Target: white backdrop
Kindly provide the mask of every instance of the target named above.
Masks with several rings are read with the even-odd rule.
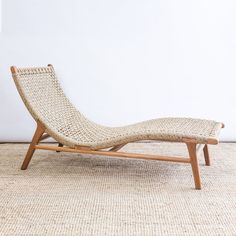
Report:
[[[72,101],[87,117],[101,124],[116,126],[158,117],[173,116],[179,116],[214,119],[225,123],[226,127],[221,136],[223,140],[236,140],[235,82],[236,78],[236,0],[230,0],[148,0],[128,0],[122,1],[106,0],[102,1],[90,0],[85,1],[71,0],[2,0],[2,24],[0,36],[0,141],[28,141],[32,135],[35,125],[20,99],[10,75],[9,65],[24,66],[41,66],[50,63],[54,65],[63,88]]]

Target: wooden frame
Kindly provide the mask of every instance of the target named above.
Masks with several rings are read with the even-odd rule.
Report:
[[[51,136],[45,132],[46,130],[43,124],[38,120],[36,130],[31,143],[29,147],[21,168],[22,170],[26,170],[36,149],[46,150],[50,150],[58,152],[64,151],[65,152],[71,152],[85,154],[100,155],[114,157],[119,157],[150,160],[168,161],[182,163],[187,163],[191,164],[192,170],[193,175],[196,189],[201,189],[201,183],[198,163],[197,156],[198,153],[203,150],[206,165],[209,166],[210,164],[210,160],[208,148],[208,144],[218,144],[218,140],[209,138],[204,144],[199,144],[198,140],[192,139],[183,139],[181,142],[186,144],[188,149],[189,157],[183,158],[184,157],[167,156],[163,156],[146,154],[132,153],[122,152],[118,152],[122,147],[126,145],[126,143],[111,147],[107,150],[94,150],[87,147],[77,146],[73,148],[64,146],[63,143],[58,143],[58,146],[43,145],[39,145],[39,142],[46,139]],[[17,68],[15,66],[11,66],[11,71],[13,74],[17,72]],[[170,142],[169,140],[158,140],[161,141],[165,141]],[[224,124],[222,124],[222,128],[224,128]],[[50,63],[48,66],[52,66]]]
[[[210,165],[210,161],[208,147],[208,143],[204,144],[198,144],[195,140],[185,139],[184,142],[187,146],[189,157],[184,158],[182,157],[169,156],[165,156],[145,154],[134,153],[122,152],[118,152],[122,147],[127,144],[123,144],[112,147],[108,150],[93,150],[88,147],[81,147],[79,146],[74,148],[63,146],[63,144],[59,143],[58,146],[44,145],[39,145],[39,142],[51,136],[45,133],[45,128],[43,124],[38,121],[36,130],[31,143],[29,147],[21,168],[22,170],[26,170],[36,149],[45,150],[49,150],[59,152],[63,151],[65,152],[69,152],[85,154],[100,155],[114,157],[132,158],[137,159],[154,160],[175,162],[182,163],[187,163],[191,164],[192,170],[193,175],[196,189],[201,189],[201,183],[198,163],[197,158],[197,154],[203,149],[205,160],[206,165],[208,166]]]

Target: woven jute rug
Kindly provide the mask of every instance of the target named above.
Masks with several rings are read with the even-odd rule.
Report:
[[[43,151],[36,151],[28,170],[21,172],[20,167],[28,145],[24,144],[0,144],[0,235],[103,235],[133,235],[137,236],[164,235],[236,235],[236,144],[223,143],[217,146],[209,146],[212,163],[210,167],[204,165],[203,155],[199,155],[199,159],[202,181],[202,190],[195,190],[190,165],[165,162],[112,158],[99,156],[94,156]],[[183,155],[187,155],[186,148],[183,144],[154,143],[137,143],[129,145],[123,149],[136,152]]]

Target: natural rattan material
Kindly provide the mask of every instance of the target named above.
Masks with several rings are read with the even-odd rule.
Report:
[[[140,140],[153,140],[182,141],[185,139],[193,139],[200,143],[208,143],[208,140],[214,140],[217,144],[219,131],[223,124],[210,120],[186,118],[163,118],[151,120],[123,127],[108,127],[96,124],[85,117],[72,105],[63,92],[56,77],[53,67],[27,68],[17,68],[17,72],[12,74],[19,92],[26,106],[36,121],[40,121],[46,128],[46,132],[52,137],[59,142],[70,147],[81,146],[87,146],[93,149],[100,149]]]

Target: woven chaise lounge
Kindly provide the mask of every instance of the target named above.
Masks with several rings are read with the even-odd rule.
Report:
[[[64,94],[57,79],[52,64],[46,67],[22,68],[11,67],[11,72],[17,88],[27,108],[37,123],[37,127],[31,143],[21,168],[23,170],[27,169],[29,163],[35,150],[38,149],[71,152],[109,156],[154,160],[178,162],[191,164],[196,189],[201,189],[201,184],[197,157],[197,153],[203,149],[206,165],[210,165],[208,149],[208,144],[217,144],[219,131],[225,126],[221,123],[210,120],[183,118],[160,118],[122,127],[108,127],[97,124],[85,118],[70,102]],[[121,152],[117,151],[128,143],[142,140],[154,140],[186,143],[189,154],[188,158],[179,157],[163,156]],[[39,142],[50,137],[54,138],[59,143],[56,146],[39,144]]]

